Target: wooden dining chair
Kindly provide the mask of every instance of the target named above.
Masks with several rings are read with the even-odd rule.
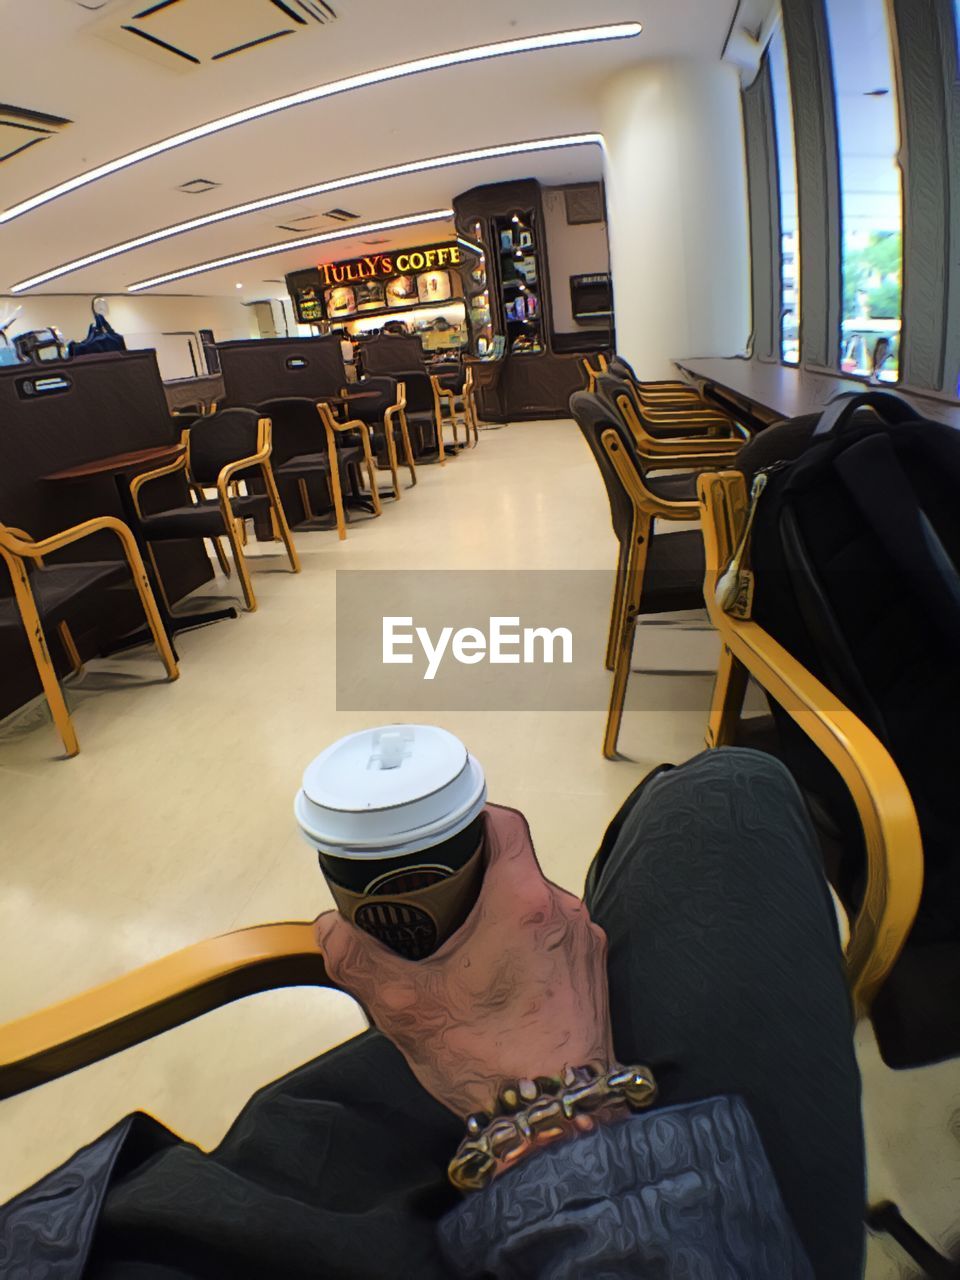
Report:
[[[398,474],[398,447],[411,476],[411,487],[417,483],[415,460],[405,415],[406,389],[403,381],[387,375],[377,375],[365,378],[353,386],[353,390],[369,393],[370,399],[358,398],[351,407],[357,420],[367,423],[373,434],[373,444],[378,457],[385,457],[392,479],[392,497],[398,501],[402,495]],[[343,394],[347,394],[349,388],[343,388]]]
[[[283,542],[292,572],[300,573],[300,563],[277,489],[271,465],[272,421],[250,409],[234,408],[196,420],[183,436],[185,450],[174,462],[136,476],[131,482],[131,494],[138,513],[141,532],[153,556],[151,542],[194,538],[211,539],[219,553],[219,537],[227,536],[248,612],[256,611],[257,603],[244,553],[245,519],[269,514],[278,538]],[[142,489],[152,481],[177,472],[183,472],[193,493],[193,503],[155,512],[144,511]],[[239,485],[249,478],[257,480],[263,486],[263,493],[240,493]],[[207,489],[214,489],[216,498],[207,498]],[[160,581],[155,558],[154,568]]]
[[[597,352],[597,366],[592,365],[589,356],[581,356],[581,363],[586,379],[586,385],[585,390],[593,394],[596,390],[596,382],[601,374],[607,372],[608,366],[607,360],[602,352]]]
[[[628,431],[612,406],[598,395],[578,391],[571,396],[570,409],[598,465],[610,502],[611,520],[619,545],[606,653],[607,667],[614,672],[602,752],[607,759],[617,759],[617,747],[639,616],[644,614],[667,613],[702,608],[703,546],[700,530],[661,533],[655,522],[695,522],[700,517],[692,477],[687,475],[659,477],[645,476]]]
[[[462,426],[464,434],[464,447],[469,447],[471,432],[473,433],[473,447],[479,442],[479,432],[472,399],[472,370],[467,366],[464,376],[464,387],[459,391],[444,383],[439,375],[429,374],[434,399],[435,413],[439,437],[442,443],[443,429],[446,424],[450,424],[454,449],[460,448],[458,431]]]
[[[609,362],[605,371],[628,382],[632,387],[641,402],[653,404],[659,402],[700,405],[707,407],[699,391],[688,382],[681,380],[641,380],[632,365],[621,355],[615,355]]]
[[[629,382],[610,373],[597,377],[597,393],[615,405],[630,430],[639,452],[653,466],[658,457],[675,458],[685,456],[692,458],[699,453],[731,457],[741,448],[748,438],[747,433],[725,414],[708,407],[652,407],[641,404]]]
[[[94,518],[37,542],[21,529],[0,524],[0,556],[10,575],[14,596],[0,600],[0,629],[22,627],[28,641],[46,699],[68,758],[79,752],[78,739],[52,659],[47,638],[47,629],[54,628],[74,674],[81,672],[83,664],[66,618],[73,606],[130,575],[138,594],[154,644],[170,680],[178,679],[178,664],[164,629],[136,541],[127,525],[115,517]],[[121,561],[72,562],[46,566],[44,558],[69,545],[103,531],[116,535],[125,558]]]
[[[326,488],[340,540],[345,539],[347,519],[343,495],[344,484],[348,479],[348,470],[364,464],[365,456],[360,438],[342,437],[329,430],[316,400],[310,397],[282,397],[262,402],[258,407],[259,412],[270,418],[273,430],[274,450],[273,468],[275,476],[282,481],[295,481],[304,519],[312,522],[322,518],[314,508],[310,488],[311,479],[318,479]]]

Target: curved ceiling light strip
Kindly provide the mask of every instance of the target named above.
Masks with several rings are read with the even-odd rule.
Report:
[[[91,265],[165,239],[210,225],[297,200],[377,181],[475,161],[584,145],[602,145],[603,139],[601,134],[579,134],[475,149],[387,167],[313,185],[237,205],[160,229],[101,250],[44,272],[11,286],[11,292],[17,294]]]
[[[198,264],[129,285],[128,292],[136,292],[180,279],[238,263],[287,251],[294,248],[317,244],[429,222],[453,218],[453,209],[441,209],[375,222],[340,230],[280,242]]]
[[[434,55],[360,74],[291,94],[208,122],[144,147],[89,170],[8,208],[0,216],[0,223],[5,223],[100,179],[175,148],[280,111],[354,90],[426,72],[521,53],[634,37],[642,33],[640,22],[628,22],[551,33],[473,47],[443,54]]]

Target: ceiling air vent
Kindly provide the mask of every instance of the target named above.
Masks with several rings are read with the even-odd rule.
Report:
[[[336,10],[319,0],[230,0],[230,4],[213,4],[208,0],[158,0],[154,3],[131,3],[114,6],[94,26],[96,33],[128,49],[151,57],[172,69],[187,70],[252,52],[286,37],[319,25],[327,25],[337,18]]]
[[[335,208],[324,212],[323,216],[336,221],[345,222],[358,219],[360,215],[340,208]]]
[[[604,203],[602,187],[598,182],[584,185],[571,186],[564,188],[567,224],[571,225],[604,222]]]
[[[68,119],[7,104],[0,104],[0,163],[9,160],[36,144],[47,140],[72,122]]]
[[[298,234],[303,234],[311,230],[320,225],[320,221],[321,215],[314,213],[310,213],[289,219],[286,224],[277,224],[279,230],[294,232]]]
[[[202,178],[197,178],[180,185],[177,189],[188,194],[203,194],[221,185],[220,183],[210,180]]]

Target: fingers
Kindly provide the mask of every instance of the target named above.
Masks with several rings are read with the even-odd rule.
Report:
[[[350,922],[339,911],[333,910],[320,915],[314,923],[315,936],[323,955],[328,975],[336,985],[366,1004],[371,996],[387,985],[402,985],[409,982],[411,962],[404,959]]]
[[[523,915],[560,904],[564,910],[575,910],[582,901],[547,879],[540,868],[526,819],[519,811],[489,804],[485,810],[487,859],[481,899],[484,904],[496,904],[497,911],[515,915],[519,912]]]

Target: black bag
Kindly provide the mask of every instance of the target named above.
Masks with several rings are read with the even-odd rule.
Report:
[[[84,339],[70,342],[68,349],[69,357],[127,351],[123,337],[114,330],[104,315],[96,313]]]
[[[755,578],[753,617],[867,725],[887,748],[909,786],[922,832],[925,868],[923,896],[910,945],[960,940],[960,738],[960,430],[921,418],[905,400],[886,392],[866,392],[835,400],[819,418],[799,419],[765,431],[739,454],[737,465],[752,483],[761,469],[767,481],[756,506],[749,556]],[[859,823],[849,795],[835,770],[784,711],[772,706],[784,756],[802,788],[821,800],[842,834],[845,854],[837,886],[849,905],[856,906],[863,873]]]

